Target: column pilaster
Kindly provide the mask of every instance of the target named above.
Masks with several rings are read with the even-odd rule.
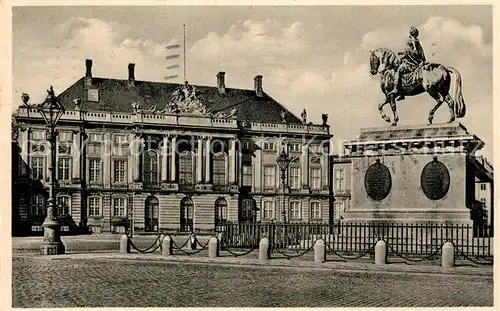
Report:
[[[163,144],[161,149],[161,153],[162,157],[161,158],[161,182],[163,183],[167,183],[169,178],[168,173],[168,137],[164,135],[163,140]]]
[[[211,183],[211,137],[207,137],[205,141],[205,183]]]
[[[176,181],[176,167],[177,147],[177,136],[173,135],[171,141],[171,162],[170,171],[171,175],[170,178],[170,182],[175,183]]]
[[[306,143],[302,146],[301,163],[302,184],[302,188],[308,189],[309,187],[309,147]]]
[[[196,174],[196,180],[199,185],[203,182],[203,141],[202,137],[199,137],[198,140],[197,145],[197,149]]]

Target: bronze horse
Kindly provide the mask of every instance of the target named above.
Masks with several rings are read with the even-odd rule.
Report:
[[[400,59],[396,56],[394,52],[386,48],[380,48],[370,52],[370,73],[375,76],[378,72],[381,76],[380,86],[386,98],[378,107],[381,116],[386,122],[391,123],[390,118],[384,113],[383,108],[389,102],[394,115],[394,119],[391,125],[396,126],[399,120],[396,105],[396,98],[403,96],[412,96],[427,92],[430,96],[436,100],[436,105],[430,110],[428,118],[429,124],[431,124],[436,110],[441,106],[444,101],[448,104],[450,111],[450,118],[448,123],[453,122],[456,118],[461,118],[465,116],[466,108],[462,93],[462,87],[461,76],[457,69],[434,63],[427,63],[416,69],[420,71],[420,75],[417,80],[418,82],[414,86],[408,87],[402,82],[402,91],[397,94],[388,95],[393,88],[394,84],[394,74],[400,63]],[[452,72],[455,76],[455,91],[453,100],[450,95],[451,77]]]

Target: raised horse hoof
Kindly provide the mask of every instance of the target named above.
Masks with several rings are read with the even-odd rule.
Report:
[[[429,125],[432,125],[433,119],[434,118],[429,117],[428,120]]]

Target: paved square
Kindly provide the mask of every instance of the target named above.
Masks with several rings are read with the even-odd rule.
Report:
[[[493,306],[493,278],[489,276],[442,274],[344,272],[326,269],[290,268],[182,263],[143,260],[75,259],[47,260],[40,256],[13,257],[13,307],[222,307],[428,307]]]

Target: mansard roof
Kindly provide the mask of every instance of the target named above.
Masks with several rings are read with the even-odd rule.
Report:
[[[141,108],[146,111],[151,109],[162,110],[167,104],[173,100],[173,93],[180,88],[182,84],[141,81],[135,80],[134,85],[130,85],[128,80],[113,79],[92,77],[92,85],[88,87],[84,76],[58,96],[60,103],[67,109],[75,109],[74,99],[81,98],[82,108],[87,111],[123,112],[130,113],[135,112],[132,103],[136,102],[140,104]],[[269,123],[282,123],[282,111],[286,112],[285,119],[288,124],[302,124],[301,120],[264,92],[260,97],[252,90],[225,88],[225,94],[220,94],[218,87],[194,85],[196,89],[196,96],[212,113],[221,112],[225,114],[230,114],[232,110],[236,108],[236,119],[243,121]],[[87,100],[87,88],[99,89],[99,102],[92,102]]]

